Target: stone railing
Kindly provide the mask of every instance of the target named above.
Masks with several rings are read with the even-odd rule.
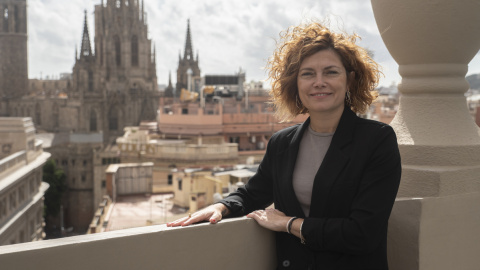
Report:
[[[155,156],[158,157],[175,159],[188,160],[215,159],[221,159],[238,158],[238,151],[237,144],[231,143],[225,143],[227,144],[215,145],[184,145],[180,146],[172,145],[159,145],[156,147]]]
[[[112,202],[109,196],[104,196],[102,201],[99,205],[98,209],[96,210],[95,215],[89,227],[88,234],[103,232],[103,224],[110,208]]]
[[[108,270],[155,269],[221,269],[238,270],[242,269],[257,270],[274,269],[276,263],[274,234],[270,231],[263,229],[253,220],[244,218],[222,220],[219,224],[211,225],[206,223],[182,228],[168,228],[164,225],[153,226],[122,230],[96,234],[5,246],[0,248],[0,260],[2,269],[45,269],[54,270],[67,269],[71,270],[98,269]]]
[[[9,173],[13,171],[22,166],[26,165],[27,161],[26,155],[26,151],[20,151],[5,158],[1,160],[0,161],[0,179],[2,179]]]

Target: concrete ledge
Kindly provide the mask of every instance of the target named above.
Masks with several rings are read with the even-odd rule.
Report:
[[[480,192],[442,197],[422,198],[401,198],[396,201],[389,221],[388,244],[388,255],[390,270],[425,270],[429,269],[442,270],[460,269],[465,270],[479,270],[478,255],[480,248]]]
[[[164,225],[138,228],[52,240],[13,245],[0,247],[0,258],[2,269],[46,269],[55,270],[67,269],[71,270],[98,269],[126,270],[137,269],[147,270],[156,269],[275,269],[276,262],[274,233],[262,228],[253,220],[244,218],[222,220],[219,224],[212,225],[207,223],[181,228],[168,228]]]
[[[398,194],[399,197],[429,197],[448,196],[476,192],[480,192],[480,182],[478,178],[480,174],[480,165],[472,166],[423,166],[403,165],[402,178]]]

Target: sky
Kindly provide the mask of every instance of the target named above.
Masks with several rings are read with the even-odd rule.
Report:
[[[144,0],[150,39],[154,42],[157,54],[157,79],[159,84],[167,84],[170,71],[172,75],[172,83],[175,84],[179,53],[183,53],[186,36],[187,22],[189,18],[194,53],[199,55],[199,65],[202,76],[206,74],[216,74],[233,75],[241,69],[246,72],[247,81],[264,81],[267,73],[263,68],[273,51],[280,32],[292,26],[313,20],[329,20],[332,29],[341,30],[362,36],[358,44],[374,52],[375,60],[382,66],[384,75],[380,82],[383,87],[401,82],[401,78],[398,72],[398,66],[388,52],[382,40],[375,22],[370,1],[346,0],[247,0],[236,1],[222,0]],[[28,32],[29,78],[57,78],[62,73],[71,73],[74,64],[75,48],[80,46],[84,21],[84,10],[87,11],[89,31],[93,49],[94,31],[94,6],[100,4],[101,0],[28,0]],[[470,63],[468,74],[480,73],[480,58],[478,54]]]

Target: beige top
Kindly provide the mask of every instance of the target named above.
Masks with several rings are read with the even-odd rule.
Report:
[[[314,179],[327,151],[329,147],[334,133],[320,133],[316,132],[309,126],[307,130],[304,133],[300,144],[293,175],[293,189],[306,217],[308,217],[310,208]]]

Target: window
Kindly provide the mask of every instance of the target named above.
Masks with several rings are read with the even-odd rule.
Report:
[[[14,6],[14,14],[15,28],[15,32],[20,32],[20,19],[18,15],[18,7],[16,6]]]
[[[92,109],[92,110],[90,114],[90,131],[97,131],[97,118],[95,110]]]
[[[14,192],[11,192],[9,198],[10,206],[10,210],[14,210],[16,208],[17,204],[17,200],[16,191],[12,191]]]
[[[3,30],[4,32],[8,32],[8,15],[9,17],[8,10],[8,9],[5,5],[3,12]]]
[[[83,165],[84,167],[87,166],[88,162],[87,160],[83,160]]]
[[[30,222],[30,235],[31,235],[35,238],[37,237],[35,236],[34,236],[36,229],[35,231],[36,227],[35,229],[35,223],[33,219],[31,219]]]
[[[121,163],[121,160],[118,158],[103,158],[102,161],[102,165],[116,164]]]
[[[238,143],[239,141],[239,137],[230,137],[230,143]]]
[[[23,230],[22,229],[19,233],[19,243],[21,243],[25,242],[25,234]]]
[[[54,104],[53,107],[53,123],[54,127],[59,127],[59,108],[57,104]]]
[[[35,117],[36,123],[37,125],[41,125],[41,109],[39,104],[37,103],[35,107]]]
[[[84,175],[81,176],[81,181],[84,183],[86,180],[86,176]]]
[[[188,114],[188,108],[182,108],[182,114],[184,114],[184,115]]]
[[[7,211],[6,204],[6,198],[2,198],[1,200],[0,198],[0,219],[6,216]]]
[[[173,179],[173,177],[170,173],[168,176],[168,185],[172,185]]]
[[[106,180],[102,180],[101,185],[102,188],[105,188],[106,186]]]
[[[31,178],[29,182],[30,194],[31,194],[35,192],[35,179],[33,178],[32,179]]]
[[[19,187],[19,203],[22,203],[25,199],[25,186],[23,185]]]
[[[118,112],[116,108],[112,108],[109,113],[109,130],[114,131],[118,129]]]
[[[100,61],[100,66],[103,66],[103,41],[102,37],[100,37],[99,50],[97,50],[101,53],[99,53]]]
[[[120,39],[117,34],[113,38],[114,42],[115,52],[116,65],[119,66],[121,65],[121,48]]]
[[[71,162],[73,168],[75,165],[75,159],[72,159]]]
[[[139,63],[138,58],[138,39],[136,35],[134,35],[132,36],[131,45],[131,65],[134,66],[138,66]]]
[[[177,179],[178,183],[178,190],[182,190],[182,179],[180,178]]]
[[[93,92],[94,90],[94,76],[92,71],[88,71],[88,90],[89,92]]]

